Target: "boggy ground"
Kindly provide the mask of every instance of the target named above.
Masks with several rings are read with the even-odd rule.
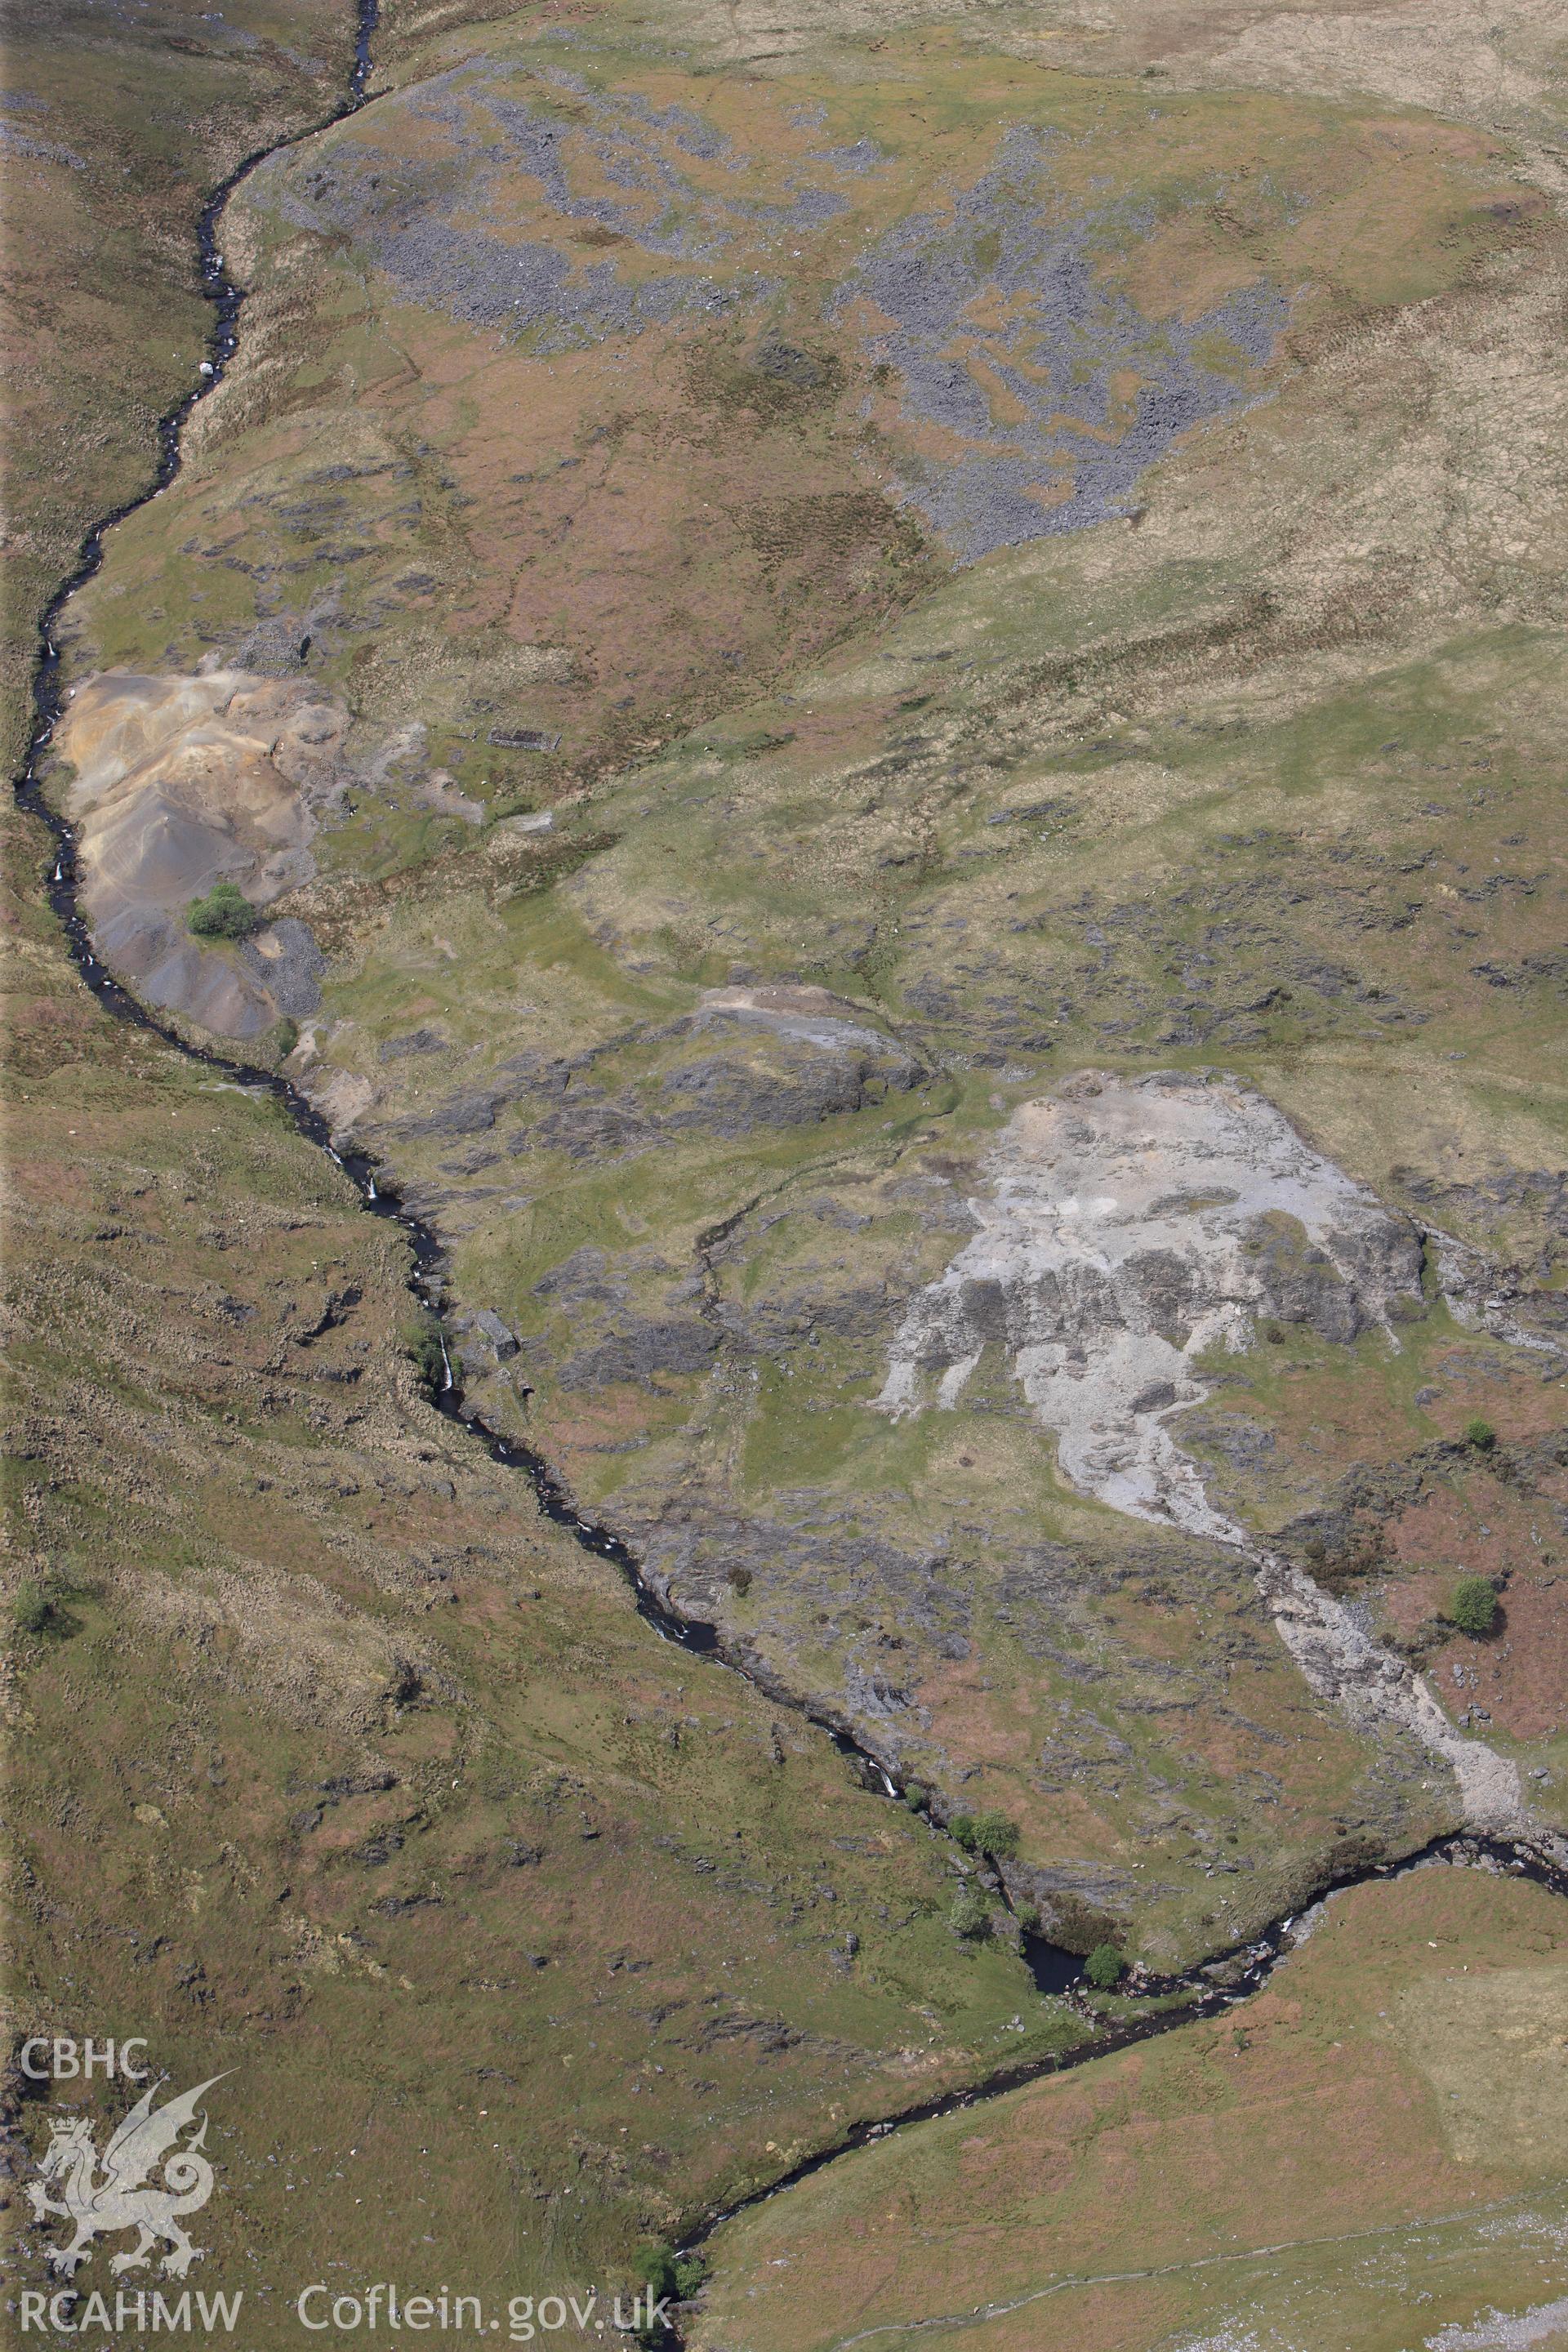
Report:
[[[1502,2352],[1568,2342],[1561,2151],[1568,2114],[1568,1992],[1561,1901],[1526,1885],[1440,1867],[1334,1899],[1306,1922],[1307,1940],[1247,2006],[973,2111],[886,2139],[728,2225],[712,2244],[716,2272],[687,2335],[704,2352],[846,2352],[851,2345],[970,2347],[1034,2352],[1088,2345],[1097,2352]]]
[[[1219,1069],[1257,1088],[1394,1219],[1419,1264],[1393,1318],[1312,1319],[1313,1236],[1288,1216],[1268,1243],[1284,1286],[1179,1423],[1216,1512],[1333,1585],[1417,1454],[1435,1491],[1469,1491],[1463,1426],[1481,1412],[1514,1449],[1561,1426],[1554,1340],[1562,1234],[1555,751],[1561,734],[1560,231],[1523,83],[1450,121],[1440,38],[1425,83],[1292,62],[1284,96],[1235,98],[1196,16],[1169,55],[1063,72],[987,28],[819,32],[804,15],[771,60],[702,20],[392,27],[388,97],[257,175],[227,236],[255,280],[241,363],[200,415],[181,483],[117,535],[105,577],[72,609],[70,673],[193,674],[205,662],[310,681],[348,709],[341,801],[311,843],[318,877],[277,904],[328,959],[290,1067],[450,1243],[471,1399],[542,1445],[724,1639],[960,1805],[1000,1804],[1022,1828],[1018,1886],[1080,1941],[1108,1928],[1164,1960],[1270,1916],[1337,1861],[1415,1843],[1458,1817],[1455,1786],[1419,1741],[1303,1684],[1234,1544],[1120,1516],[1073,1482],[999,1351],[940,1410],[901,1423],[872,1412],[902,1317],[964,1248],[996,1138],[1067,1072]],[[1550,1451],[1526,1460],[1531,1554],[1556,1531]],[[1525,1735],[1526,1797],[1552,1817],[1556,1759]],[[1363,1633],[1429,1664],[1389,1596]],[[1359,1478],[1355,1543],[1322,1529]]]

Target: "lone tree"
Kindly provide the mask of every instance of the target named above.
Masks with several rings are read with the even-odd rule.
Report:
[[[1447,1610],[1448,1618],[1458,1630],[1476,1639],[1491,1632],[1497,1614],[1498,1598],[1490,1580],[1479,1575],[1462,1577],[1456,1585]]]
[[[967,1889],[957,1895],[952,1907],[951,1922],[954,1934],[965,1941],[981,1942],[988,1940],[992,1933],[992,1920],[989,1907],[979,1893]]]
[[[42,1633],[49,1626],[55,1613],[53,1604],[45,1588],[35,1580],[26,1580],[20,1585],[13,1600],[11,1612],[13,1626],[19,1634],[29,1635]]]
[[[1113,1990],[1120,1981],[1124,1971],[1124,1963],[1120,1953],[1112,1944],[1105,1943],[1097,1947],[1089,1954],[1084,1965],[1084,1975],[1089,1985],[1098,1990],[1108,1991]]]
[[[994,1858],[1008,1858],[1017,1854],[1020,1840],[1018,1825],[998,1809],[983,1812],[975,1817],[975,1836],[981,1851]]]
[[[261,915],[233,881],[220,879],[205,898],[192,898],[187,910],[188,929],[198,937],[237,940],[247,937],[261,923]]]
[[[1477,1416],[1468,1423],[1463,1433],[1465,1440],[1472,1448],[1483,1453],[1490,1452],[1497,1444],[1496,1430],[1483,1418]]]

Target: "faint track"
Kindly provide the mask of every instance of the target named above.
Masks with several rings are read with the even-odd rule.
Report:
[[[1122,2271],[1068,2274],[1018,2297],[975,2306],[970,2312],[935,2315],[919,2320],[889,2322],[835,2339],[828,2352],[854,2352],[854,2347],[881,2340],[910,2340],[937,2329],[958,2330],[1004,2318],[1063,2293],[1192,2274],[1225,2266],[1342,2245],[1375,2243],[1448,2226],[1469,2224],[1507,2210],[1511,2200],[1361,2230],[1268,2242]]]

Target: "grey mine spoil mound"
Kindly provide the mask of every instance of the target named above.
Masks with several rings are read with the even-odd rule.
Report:
[[[1209,1504],[1197,1464],[1180,1446],[1179,1414],[1207,1393],[1200,1360],[1210,1351],[1244,1349],[1264,1317],[1303,1322],[1342,1344],[1379,1327],[1396,1349],[1395,1308],[1420,1309],[1423,1249],[1416,1231],[1311,1147],[1266,1097],[1235,1081],[1159,1074],[1132,1080],[1086,1072],[1015,1114],[989,1159],[990,1191],[969,1203],[979,1228],[942,1276],[913,1298],[894,1338],[879,1408],[893,1415],[954,1405],[989,1341],[1000,1343],[1068,1480],[1114,1508],[1246,1549],[1279,1633],[1312,1688],[1360,1720],[1397,1720],[1456,1770],[1469,1819],[1498,1829],[1518,1819],[1521,1801],[1516,1767],[1456,1731],[1409,1664],[1369,1639],[1340,1604]]]

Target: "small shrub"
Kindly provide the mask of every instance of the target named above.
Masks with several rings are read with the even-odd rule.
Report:
[[[708,2276],[708,2261],[700,2253],[680,2254],[666,2243],[656,2243],[644,2249],[637,2261],[638,2276],[656,2300],[684,2301],[698,2291]]]
[[[1041,1914],[1037,1906],[1031,1903],[1026,1903],[1016,1907],[1016,1917],[1019,1930],[1026,1936],[1037,1934],[1041,1927]]]
[[[641,2282],[657,2299],[674,2299],[676,2293],[676,2263],[673,2250],[664,2243],[645,2248],[637,2257],[637,2271]]]
[[[1124,1970],[1124,1964],[1121,1954],[1112,1944],[1104,1943],[1098,1946],[1089,1954],[1084,1966],[1084,1976],[1092,1988],[1104,1991],[1111,1990],[1120,1981]]]
[[[990,1856],[1006,1858],[1016,1854],[1020,1842],[1017,1824],[999,1810],[985,1811],[973,1818],[973,1848]]]
[[[1463,1432],[1464,1441],[1473,1448],[1483,1453],[1490,1452],[1497,1444],[1497,1433],[1493,1426],[1483,1418],[1478,1416],[1468,1422]]]
[[[187,914],[188,929],[198,937],[238,940],[248,936],[261,923],[262,916],[232,881],[219,880],[206,896],[190,900]]]
[[[726,1580],[731,1591],[742,1598],[750,1591],[752,1581],[752,1571],[743,1565],[734,1565],[728,1570]]]
[[[426,1391],[433,1397],[441,1393],[446,1384],[447,1369],[439,1326],[434,1317],[423,1316],[405,1324],[403,1333],[404,1348]]]
[[[1498,1604],[1497,1594],[1489,1580],[1480,1576],[1468,1576],[1457,1581],[1447,1612],[1450,1622],[1460,1632],[1478,1639],[1490,1632],[1496,1618]]]
[[[950,1834],[963,1850],[973,1853],[977,1848],[974,1819],[967,1813],[956,1813],[951,1819],[948,1825]]]
[[[955,1897],[951,1916],[952,1930],[962,1940],[983,1943],[991,1937],[992,1921],[989,1906],[978,1893],[971,1889],[964,1889]]]
[[[27,1580],[20,1586],[12,1602],[12,1622],[16,1633],[23,1635],[37,1635],[47,1629],[54,1613],[53,1604],[44,1588],[35,1580]]]
[[[912,1781],[907,1784],[903,1793],[903,1802],[912,1812],[924,1813],[929,1806],[929,1793],[924,1786],[917,1781]]]

